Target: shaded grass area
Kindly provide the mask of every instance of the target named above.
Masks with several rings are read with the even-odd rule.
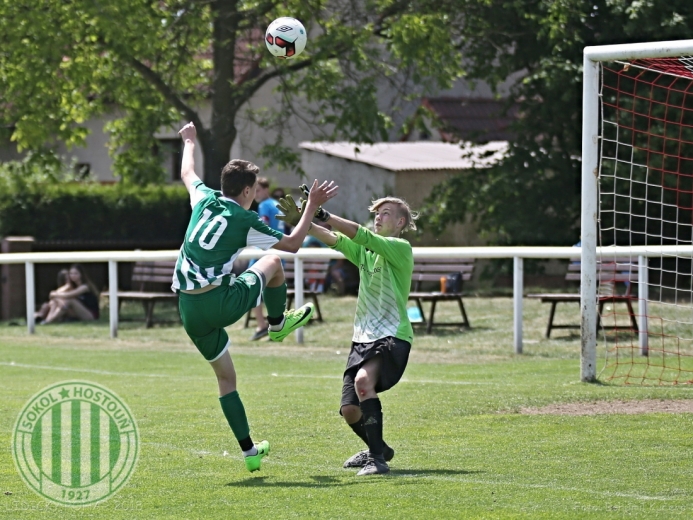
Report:
[[[229,328],[239,385],[256,441],[267,437],[273,447],[260,473],[248,474],[218,405],[214,375],[175,321],[144,330],[142,322],[123,322],[117,340],[108,339],[108,322],[38,327],[36,336],[28,336],[23,326],[0,325],[0,443],[9,448],[15,419],[28,398],[47,385],[74,379],[93,381],[112,389],[128,404],[138,421],[142,454],[132,480],[108,502],[75,510],[49,504],[29,490],[18,476],[9,450],[0,450],[0,515],[4,518],[392,518],[687,518],[691,517],[691,414],[663,414],[579,416],[522,415],[520,408],[553,403],[608,400],[693,398],[689,387],[634,387],[579,383],[579,336],[560,330],[550,341],[543,338],[549,308],[536,302],[525,302],[525,353],[513,354],[511,298],[469,298],[466,302],[472,330],[439,329],[431,335],[417,334],[409,367],[402,382],[383,396],[386,440],[397,449],[390,476],[361,478],[340,467],[344,459],[363,447],[338,415],[342,371],[350,343],[354,298],[322,298],[326,323],[307,326],[303,345],[291,337],[280,344],[248,341],[252,331],[237,324]],[[577,307],[561,306],[556,320],[577,321]],[[162,306],[155,312],[158,318],[175,319],[175,308]],[[442,305],[440,318],[456,319],[457,307]],[[142,311],[136,306],[123,306],[123,317],[136,317]]]

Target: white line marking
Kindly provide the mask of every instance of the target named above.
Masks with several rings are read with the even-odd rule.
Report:
[[[142,373],[120,372],[83,368],[36,365],[12,362],[0,362],[0,366],[46,370],[90,373],[104,375],[135,377],[170,378],[183,379],[206,380],[208,377],[198,376],[187,376],[164,374]],[[399,383],[422,384],[468,385],[493,385],[498,386],[498,383],[488,382],[457,381],[453,380],[411,380],[404,378]],[[326,379],[341,380],[342,374],[330,375],[300,374],[286,374],[272,373],[271,375],[275,377],[315,379]],[[262,376],[249,376],[265,378],[263,374]]]
[[[202,377],[161,374],[132,373],[126,372],[117,372],[84,368],[35,365],[12,362],[0,362],[0,366],[4,366],[45,370],[49,370],[71,372],[80,372],[104,375],[139,377],[167,378],[186,379],[207,379]]]

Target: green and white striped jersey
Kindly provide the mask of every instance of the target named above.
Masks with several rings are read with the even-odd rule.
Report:
[[[210,285],[232,285],[236,280],[231,271],[235,260],[245,247],[255,246],[264,250],[269,249],[283,237],[283,233],[271,229],[260,220],[257,213],[245,209],[233,200],[223,196],[221,192],[208,188],[200,180],[192,184],[196,188],[191,195],[192,214],[176,264],[172,282],[172,291],[199,289]]]
[[[390,336],[413,343],[413,332],[406,308],[410,290],[413,267],[413,257],[412,248],[409,242],[401,238],[380,236],[361,226],[354,238],[350,239],[341,233],[337,233],[338,239],[333,248],[343,253],[345,257],[359,268],[360,278],[357,306],[354,322],[354,331],[352,341],[360,343],[369,343],[382,338]]]

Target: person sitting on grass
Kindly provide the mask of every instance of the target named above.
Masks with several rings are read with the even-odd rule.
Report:
[[[99,318],[99,291],[89,278],[81,264],[73,264],[68,271],[66,284],[53,291],[49,295],[48,307],[42,307],[36,316],[40,319],[39,324],[47,324],[65,321],[92,321]]]
[[[189,193],[192,213],[176,264],[171,289],[179,294],[179,309],[184,329],[198,350],[210,364],[216,375],[222,411],[244,455],[246,468],[252,472],[260,469],[262,458],[270,452],[269,442],[253,443],[244,406],[238,394],[236,372],[229,351],[230,342],[225,328],[235,323],[264,299],[267,309],[270,340],[280,342],[293,331],[308,323],[314,311],[313,303],[309,303],[295,310],[286,310],[287,286],[280,256],[267,254],[238,276],[232,273],[234,261],[245,247],[255,246],[265,250],[271,248],[292,252],[298,251],[312,222],[309,215],[299,221],[290,235],[271,229],[250,208],[256,193],[259,168],[248,161],[232,160],[221,170],[221,192],[208,188],[195,173],[194,154],[196,131],[194,123],[188,123],[179,132],[184,144],[182,159],[181,178]],[[316,180],[305,210],[312,212],[337,193],[337,186],[326,182],[319,185]]]
[[[43,303],[39,309],[34,315],[35,322],[39,323],[46,319],[51,307],[51,295],[71,289],[67,283],[69,270],[64,268],[57,273],[57,280],[56,289],[49,294],[49,301]]]
[[[401,232],[416,228],[414,221],[418,217],[401,198],[385,197],[374,201],[368,209],[375,214],[374,232],[354,222],[332,214],[321,208],[315,214],[317,219],[329,224],[336,233],[321,226],[311,226],[309,234],[341,253],[351,262],[359,267],[361,273],[351,347],[343,377],[340,413],[351,428],[369,447],[355,454],[344,463],[345,468],[359,467],[358,476],[389,473],[388,463],[394,456],[394,450],[383,441],[383,415],[379,394],[391,388],[401,379],[407,364],[414,333],[406,310],[413,269],[413,256],[411,244],[400,237]],[[278,217],[290,223],[298,221],[307,212],[312,215],[310,207],[299,211],[291,197],[280,199],[280,208],[285,215]]]

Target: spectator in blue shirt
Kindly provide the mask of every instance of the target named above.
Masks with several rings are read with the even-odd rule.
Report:
[[[278,200],[270,196],[270,183],[268,179],[264,177],[258,177],[255,200],[258,204],[257,212],[261,220],[272,229],[285,233],[284,223],[275,217],[281,212],[277,207]],[[256,319],[256,329],[251,339],[254,341],[268,335],[268,323],[263,312],[263,307],[262,303],[252,310]]]

